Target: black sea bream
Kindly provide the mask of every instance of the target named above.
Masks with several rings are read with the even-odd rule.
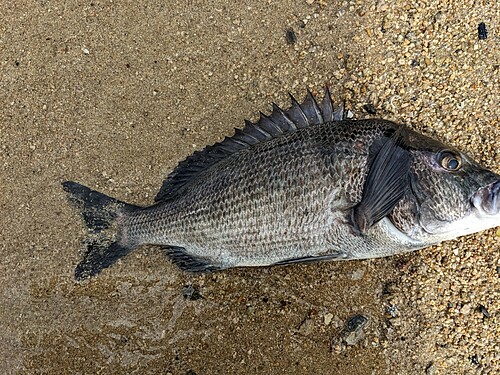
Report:
[[[235,135],[195,153],[179,164],[164,182],[152,206],[142,207],[126,204],[74,182],[62,183],[71,200],[79,206],[89,231],[83,258],[75,272],[76,279],[82,279],[96,274],[142,244],[162,245],[173,262],[184,270],[196,272],[221,270],[232,267],[280,265],[312,261],[375,258],[423,248],[439,242],[500,225],[500,176],[480,166],[465,154],[452,147],[417,133],[402,125],[381,119],[345,120],[343,107],[334,112],[330,95],[327,89],[321,104],[309,93],[301,105],[293,99],[291,108],[285,111],[274,105],[270,116],[262,115],[257,123],[247,123],[243,130],[237,129]]]

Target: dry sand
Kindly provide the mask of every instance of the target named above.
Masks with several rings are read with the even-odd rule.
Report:
[[[287,91],[301,97],[307,87],[319,91],[328,83],[337,100],[345,99],[357,116],[366,116],[363,106],[371,103],[379,116],[408,123],[411,127],[459,146],[484,164],[499,173],[500,8],[495,1],[253,1],[246,4],[218,1],[85,1],[20,1],[3,4],[0,10],[0,150],[1,172],[0,365],[0,373],[39,374],[45,373],[226,374],[496,374],[500,367],[500,331],[499,232],[492,230],[404,256],[367,261],[231,271],[193,277],[178,270],[156,248],[143,247],[90,281],[76,284],[72,276],[85,230],[76,212],[67,203],[59,182],[74,179],[121,199],[138,204],[150,204],[165,175],[185,156],[232,133],[233,126],[242,127],[244,117],[255,119],[259,110],[269,110],[270,101],[287,106]],[[359,337],[345,329],[346,321],[358,313],[369,318]],[[477,27],[483,21],[488,29],[488,38],[479,41]]]

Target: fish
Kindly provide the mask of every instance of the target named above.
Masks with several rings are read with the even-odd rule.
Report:
[[[323,261],[378,258],[413,251],[500,225],[500,175],[481,166],[465,153],[451,146],[412,130],[408,126],[379,118],[349,119],[343,104],[335,108],[327,87],[321,102],[309,91],[300,104],[291,94],[291,107],[285,110],[273,103],[271,114],[261,114],[255,124],[247,120],[243,129],[235,128],[234,135],[194,153],[181,162],[165,179],[152,206],[138,206],[121,201],[73,181],[61,183],[70,201],[79,209],[89,233],[83,241],[82,259],[75,268],[75,279],[82,280],[94,276],[141,245],[158,245],[171,261],[183,270],[191,272],[211,272],[237,267],[259,267]]]

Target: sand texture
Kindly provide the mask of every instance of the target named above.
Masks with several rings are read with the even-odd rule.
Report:
[[[455,145],[498,173],[500,157],[500,7],[496,1],[367,1],[110,1],[7,1],[0,8],[0,208],[0,373],[9,374],[420,374],[500,374],[500,231],[491,230],[403,256],[365,261],[291,266],[271,269],[240,269],[200,276],[187,275],[171,264],[157,247],[142,247],[90,281],[76,283],[73,275],[85,229],[76,211],[68,204],[60,183],[72,179],[131,203],[150,205],[164,177],[184,157],[229,135],[247,119],[257,120],[259,110],[269,113],[271,101],[287,107],[289,92],[301,98],[307,88],[319,93],[327,83],[337,101],[344,100],[357,117],[380,117],[406,123],[412,128]],[[478,25],[483,21],[488,29],[487,39],[478,38]]]

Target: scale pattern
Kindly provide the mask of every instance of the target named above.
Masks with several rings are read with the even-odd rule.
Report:
[[[223,268],[240,265],[267,265],[294,258],[335,254],[343,258],[371,257],[381,246],[373,247],[375,239],[353,238],[352,231],[346,222],[346,212],[360,201],[366,176],[370,145],[389,131],[393,131],[399,126],[391,122],[379,120],[330,122],[297,130],[244,149],[225,158],[185,184],[181,191],[156,205],[130,214],[125,225],[127,238],[138,243],[161,244],[184,248],[186,253],[206,259],[213,265]],[[381,240],[385,251],[391,251],[390,241]]]

